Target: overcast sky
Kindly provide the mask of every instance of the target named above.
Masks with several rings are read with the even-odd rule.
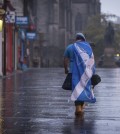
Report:
[[[120,0],[100,0],[101,4],[101,12],[104,13],[110,13],[108,14],[112,13],[110,14],[116,14],[114,15],[120,16]]]

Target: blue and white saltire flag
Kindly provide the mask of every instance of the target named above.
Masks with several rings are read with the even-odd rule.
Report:
[[[93,74],[95,71],[95,67],[94,56],[92,50],[90,46],[87,42],[76,42],[75,44],[74,42],[73,48],[75,59],[74,63],[73,64],[72,81],[72,89],[71,100],[76,101],[76,100],[81,101],[95,103],[96,101],[96,99],[93,93],[93,91],[91,85],[91,78]]]

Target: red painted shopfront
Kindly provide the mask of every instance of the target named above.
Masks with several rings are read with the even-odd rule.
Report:
[[[14,38],[14,29],[13,31],[14,27],[13,24],[7,23],[6,26],[6,73],[9,74],[7,73],[12,73],[14,68],[14,40],[13,42]]]

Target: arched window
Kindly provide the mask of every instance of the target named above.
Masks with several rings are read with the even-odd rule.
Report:
[[[75,21],[75,31],[78,32],[82,30],[82,16],[79,12],[76,16]]]

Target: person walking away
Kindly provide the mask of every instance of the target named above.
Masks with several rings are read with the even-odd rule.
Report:
[[[91,78],[92,76],[95,72],[95,64],[94,57],[92,49],[90,45],[86,40],[85,36],[81,33],[77,33],[76,36],[76,40],[74,43],[67,46],[64,53],[64,66],[65,74],[71,73],[72,75],[72,89],[71,100],[74,101],[76,109],[75,111],[75,115],[80,115],[83,111],[85,101],[86,102],[95,103],[96,101],[96,99],[93,93],[92,87],[91,84]]]

